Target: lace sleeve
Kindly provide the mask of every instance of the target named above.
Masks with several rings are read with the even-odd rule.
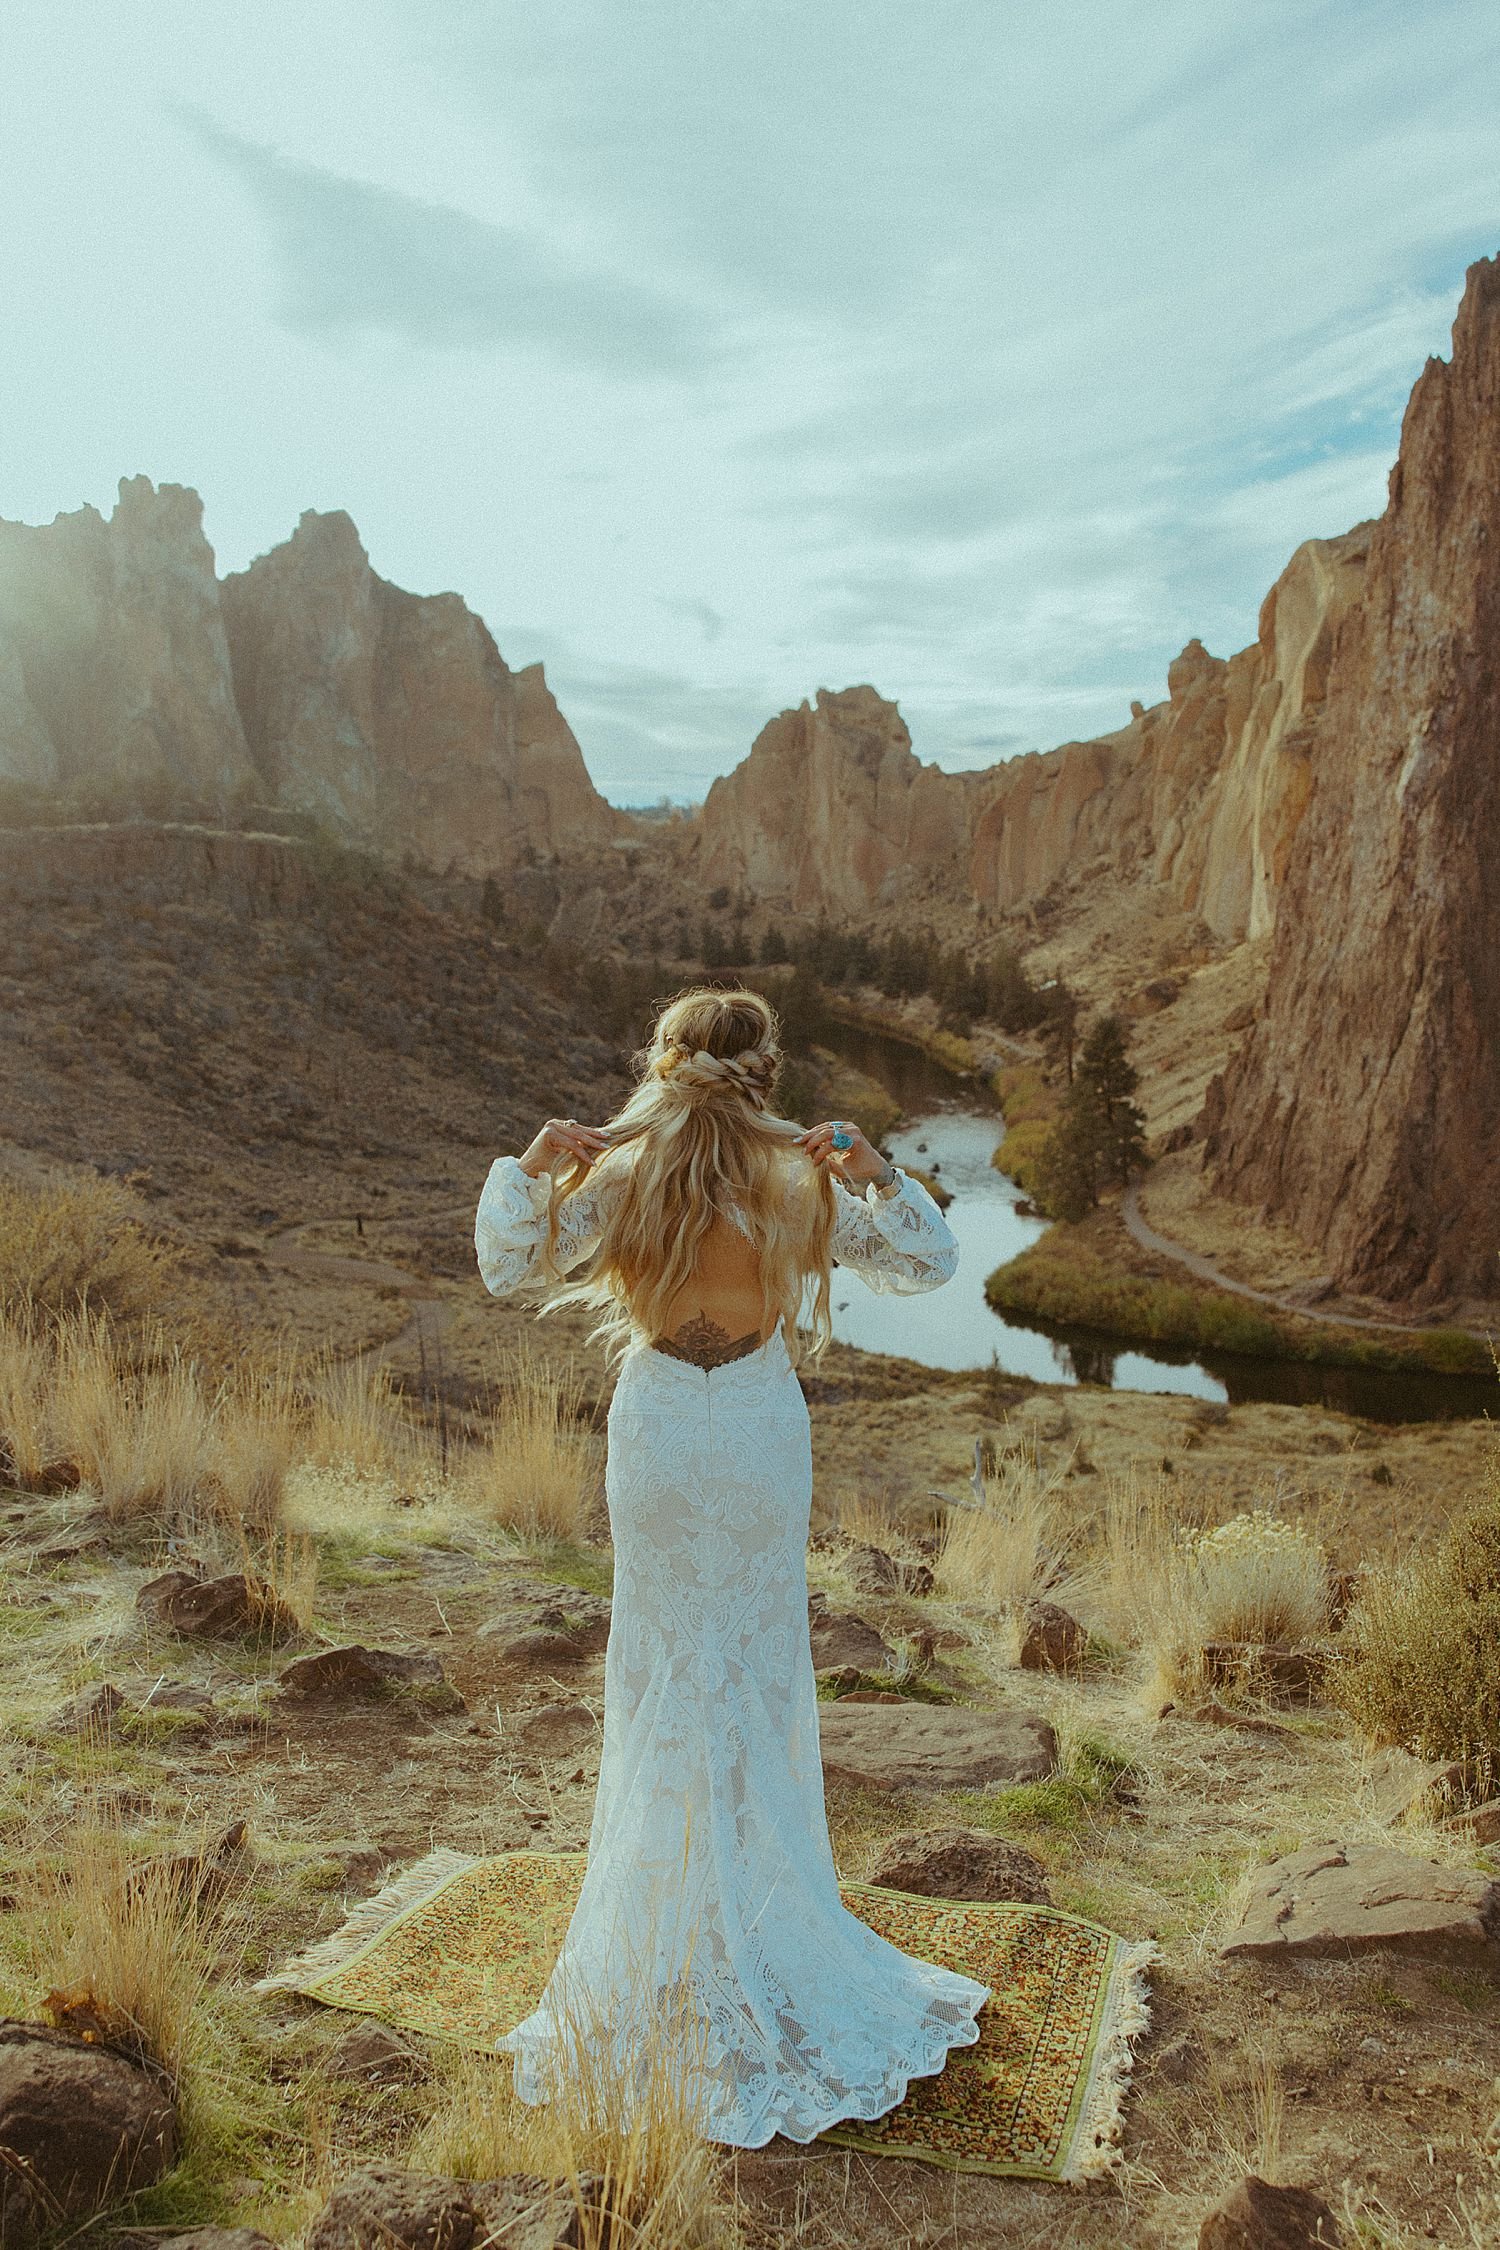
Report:
[[[858,1274],[876,1293],[913,1294],[933,1289],[952,1277],[958,1263],[958,1245],[932,1196],[919,1182],[897,1168],[897,1192],[882,1198],[872,1186],[861,1196],[835,1184],[836,1213],[830,1247],[837,1264]]]
[[[540,1258],[546,1239],[550,1177],[545,1173],[533,1180],[513,1155],[494,1160],[482,1190],[475,1221],[475,1246],[480,1273],[488,1290],[499,1298],[513,1293],[538,1275]],[[576,1265],[598,1245],[613,1182],[589,1178],[560,1205],[555,1257],[560,1271]]]

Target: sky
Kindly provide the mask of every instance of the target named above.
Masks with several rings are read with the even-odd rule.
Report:
[[[463,593],[516,668],[539,659],[602,790],[618,803],[696,800],[778,710],[865,681],[898,703],[920,757],[957,770],[1108,730],[1166,694],[1166,665],[1191,636],[1223,656],[1253,639],[1260,600],[1297,545],[1381,513],[1407,395],[1429,353],[1447,357],[1466,264],[1500,252],[1500,9],[1482,0],[700,0],[6,0],[0,15],[0,516],[38,523],[90,501],[108,513],[123,474],[196,486],[221,572],[281,542],[306,508],[349,510],[378,572],[413,591]]]

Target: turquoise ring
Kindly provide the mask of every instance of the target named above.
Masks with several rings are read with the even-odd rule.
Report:
[[[853,1146],[853,1135],[841,1127],[835,1129],[832,1138],[832,1145],[835,1150],[844,1151]]]

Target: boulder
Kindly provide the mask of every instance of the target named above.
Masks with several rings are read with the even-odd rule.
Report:
[[[810,1639],[814,1669],[820,1671],[838,1667],[850,1667],[863,1672],[879,1672],[887,1668],[895,1653],[876,1628],[854,1612],[830,1612],[825,1595],[816,1591],[809,1596]]]
[[[948,1827],[925,1831],[910,1831],[888,1838],[868,1875],[870,1883],[921,1895],[984,1901],[1016,1901],[1028,1904],[1050,1904],[1044,1868],[1031,1854],[995,1835],[960,1827]]]
[[[52,1723],[53,1732],[69,1734],[111,1734],[117,1714],[128,1708],[128,1699],[112,1682],[97,1682],[85,1689],[55,1717]]]
[[[0,2169],[0,2236],[9,2247],[25,2243],[57,2225],[84,2219],[107,2204],[158,2180],[177,2158],[176,2106],[160,2074],[109,2049],[44,2025],[0,2020],[0,2146],[8,2160]]]
[[[1012,1784],[1041,1779],[1055,1770],[1057,1747],[1054,1730],[1039,1717],[1011,1710],[975,1711],[902,1699],[899,1706],[857,1705],[843,1699],[818,1704],[824,1779],[886,1790],[904,1789],[924,1792]]]
[[[169,2236],[164,2240],[154,2236],[150,2238],[150,2250],[276,2250],[270,2239],[253,2228],[207,2225],[181,2234]]]
[[[579,2207],[597,2209],[602,2203],[602,2184],[594,2174],[580,2174],[576,2200],[570,2184],[521,2173],[479,2183],[407,2172],[391,2166],[372,2165],[339,2183],[306,2235],[306,2250],[481,2250],[482,2245],[503,2243],[507,2250],[578,2250],[584,2240]]]
[[[440,1660],[429,1652],[407,1653],[350,1644],[316,1651],[294,1660],[281,1671],[277,1684],[282,1692],[300,1696],[333,1696],[356,1699],[387,1696],[394,1691],[419,1691],[428,1699],[436,1692],[450,1708],[462,1708],[461,1700],[448,1682]]]
[[[1344,2237],[1328,2204],[1318,2195],[1304,2188],[1274,2186],[1252,2174],[1240,2182],[1203,2221],[1198,2238],[1199,2250],[1323,2250],[1343,2243]]]
[[[1423,1761],[1402,1748],[1390,1747],[1376,1753],[1368,1767],[1368,1780],[1377,1817],[1393,1825],[1412,1813],[1429,1813],[1462,1796],[1466,1769],[1457,1761]]]
[[[1443,1825],[1462,1834],[1475,1844],[1486,1846],[1500,1842],[1500,1798],[1494,1798],[1482,1804],[1465,1808],[1450,1815]]]
[[[162,1574],[139,1588],[136,1605],[151,1622],[183,1636],[220,1637],[253,1636],[261,1640],[279,1641],[295,1637],[300,1629],[296,1619],[267,1585],[240,1572],[209,1579],[176,1569]]]
[[[1081,1664],[1087,1644],[1087,1633],[1080,1623],[1061,1606],[1042,1600],[1033,1600],[1025,1603],[1021,1619],[1021,1637],[1018,1662],[1024,1669],[1063,1672],[1076,1670]]]
[[[872,1543],[857,1543],[848,1550],[844,1558],[844,1570],[852,1589],[862,1595],[895,1594],[919,1599],[933,1592],[934,1576],[929,1563],[903,1561]]]
[[[416,2048],[380,2022],[363,2021],[347,2032],[330,2054],[326,2066],[329,2076],[377,2084],[416,2079],[427,2076],[427,2064]]]
[[[1378,1843],[1325,1843],[1280,1858],[1258,1872],[1239,1927],[1220,1949],[1226,1957],[1344,1956],[1381,1947],[1408,1954],[1500,1962],[1493,1940],[1500,1935],[1500,1885],[1474,1870],[1449,1868]]]
[[[1320,1690],[1328,1662],[1322,1650],[1277,1643],[1219,1642],[1206,1644],[1201,1651],[1204,1676],[1211,1685],[1237,1685],[1267,1694],[1295,1698],[1310,1698]]]
[[[200,1851],[177,1855],[166,1855],[146,1861],[131,1875],[129,1888],[137,1893],[159,1884],[178,1893],[184,1902],[209,1903],[222,1895],[242,1869],[246,1854],[247,1832],[244,1819],[232,1823]]]

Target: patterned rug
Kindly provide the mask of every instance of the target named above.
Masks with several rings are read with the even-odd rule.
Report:
[[[1107,2173],[1118,2161],[1122,2106],[1131,2066],[1131,2041],[1146,2027],[1145,1972],[1157,1949],[1051,1908],[932,1899],[869,1884],[840,1885],[844,1905],[901,1950],[972,1976],[994,1989],[979,2015],[979,2042],[951,2050],[942,2072],[911,2081],[906,2098],[880,2118],[828,2128],[819,2139],[869,2152],[920,2159],[957,2170],[1077,2182]],[[587,1854],[517,1851],[483,1859],[439,1850],[407,1870],[354,1912],[339,1931],[257,1985],[257,1990],[291,1990],[408,2030],[484,2050],[533,2008],[562,1942],[582,1881]]]

